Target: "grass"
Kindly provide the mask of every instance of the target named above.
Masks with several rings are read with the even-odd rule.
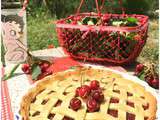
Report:
[[[27,34],[28,40],[28,44],[30,49],[33,50],[45,49],[50,44],[54,44],[55,48],[56,46],[57,48],[58,44],[57,38],[55,30],[55,25],[51,23],[51,22],[55,20],[55,18],[48,15],[42,12],[41,13],[41,14],[35,17],[29,16],[28,17],[28,36]],[[150,24],[148,34],[149,36],[147,40],[146,44],[143,49],[140,55],[137,60],[142,63],[147,62],[153,62],[157,64],[158,66],[158,54],[159,56],[158,41],[159,36],[158,29],[158,19],[152,19],[151,21],[150,19],[149,26]]]
[[[139,57],[138,56],[138,61],[142,63],[147,62],[152,62],[157,64],[158,66],[159,50],[159,38],[158,19],[152,19],[152,21],[151,19],[149,23],[148,38],[146,44],[143,49]]]
[[[54,44],[55,47],[59,46],[58,45],[58,43],[55,30],[55,24],[54,26],[53,22],[55,19],[55,18],[50,16],[46,14],[42,14],[44,13],[41,14],[33,17],[34,16],[28,16],[27,27],[28,36],[27,34],[28,40],[28,46],[32,51],[35,50],[43,49],[47,48],[49,44]]]

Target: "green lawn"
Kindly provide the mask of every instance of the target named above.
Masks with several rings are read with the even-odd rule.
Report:
[[[36,18],[29,16],[28,19],[27,23],[27,27],[28,33],[27,32],[28,41],[28,45],[31,50],[36,50],[43,49],[48,48],[46,47],[50,44],[54,44],[56,48],[58,45],[55,29],[55,24],[54,26],[53,22],[55,19],[51,17],[47,16],[43,17],[36,17]]]
[[[28,16],[28,27],[27,25],[28,32],[28,36],[27,34],[28,40],[28,44],[30,49],[33,50],[45,49],[50,44],[54,44],[54,46],[58,46],[57,38],[55,30],[55,25],[52,23],[55,19],[52,17],[45,15],[40,16],[34,17]],[[158,51],[159,53],[158,46],[158,20],[154,19],[152,20],[150,20],[149,32],[149,36],[147,42],[140,55],[138,58],[138,61],[143,63],[144,62],[149,61],[153,61],[153,62],[158,64]]]

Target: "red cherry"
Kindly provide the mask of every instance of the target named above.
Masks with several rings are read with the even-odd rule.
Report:
[[[87,85],[83,85],[79,90],[78,95],[83,98],[84,98],[88,97],[91,91],[89,86]]]
[[[29,64],[23,64],[22,67],[22,71],[26,74],[30,74],[31,73],[31,69]]]
[[[160,88],[159,87],[159,81],[158,76],[155,76],[155,77],[152,75],[150,76],[145,77],[145,79],[149,85],[156,89]]]
[[[152,79],[148,79],[147,82],[149,85],[152,85]]]
[[[97,90],[100,86],[99,82],[97,80],[93,80],[92,82],[91,80],[90,87],[92,90]]]
[[[144,65],[142,64],[138,64],[136,67],[136,72],[140,72],[144,69]]]
[[[44,62],[40,64],[40,67],[42,72],[46,72],[50,65],[49,63],[45,62]]]
[[[160,88],[159,87],[159,79],[154,78],[151,82],[151,86],[155,88],[156,89]]]
[[[97,90],[95,91],[93,91],[92,96],[92,98],[96,100],[98,102],[102,102],[104,100],[104,96],[102,92]]]
[[[70,108],[76,111],[77,110],[81,107],[81,100],[80,100],[77,98],[72,98],[70,102]]]
[[[79,92],[81,87],[78,87],[76,90],[75,94],[77,95],[75,96],[79,96]]]
[[[72,25],[76,25],[78,23],[76,21],[72,21],[71,23]]]
[[[53,73],[54,71],[54,64],[53,64],[49,65],[49,66],[46,71],[50,73]]]
[[[98,110],[99,110],[100,106],[99,103],[95,102],[97,101],[91,98],[87,101],[87,108],[89,112],[94,112]]]
[[[150,80],[151,82],[154,78],[153,75],[149,75],[151,76],[145,76],[145,82],[146,80],[149,84],[149,81],[151,84]]]

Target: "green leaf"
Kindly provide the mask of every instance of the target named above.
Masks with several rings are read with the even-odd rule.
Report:
[[[16,64],[18,65],[15,65],[13,69],[11,70],[10,74],[12,77],[15,71],[16,71],[20,64]]]
[[[128,22],[133,23],[137,23],[139,21],[137,19],[132,17],[128,17],[127,20]]]
[[[94,25],[93,21],[88,21],[87,24],[90,25]]]
[[[93,17],[92,20],[94,24],[97,24],[98,20],[98,18]]]
[[[84,19],[83,17],[82,24],[89,25],[95,25],[98,21],[98,19],[94,17],[85,17]]]
[[[145,74],[143,70],[142,72],[140,72],[138,76],[141,80],[145,80]]]
[[[5,56],[4,58],[5,55],[5,51],[6,53],[4,46],[2,38],[1,41],[1,60],[3,65],[5,65]]]
[[[133,40],[133,38],[137,33],[132,32],[132,33],[127,34],[126,37],[127,40]]]
[[[82,23],[86,25],[87,25],[87,22],[92,18],[88,17],[84,17],[86,18],[83,18]]]
[[[124,22],[122,21],[113,21],[112,24],[114,26],[122,26],[120,25]]]
[[[67,19],[66,21],[67,23],[71,23],[73,21],[71,19]]]
[[[3,78],[1,79],[6,80],[7,80],[15,76],[15,74],[14,74],[17,69],[18,68],[20,64],[16,64],[13,68],[9,73],[10,74],[5,74]]]
[[[41,73],[41,68],[37,65],[33,65],[32,70],[32,79],[34,80],[38,79],[37,78]]]
[[[59,46],[59,43],[57,39],[53,39],[52,43],[53,43],[56,48]]]

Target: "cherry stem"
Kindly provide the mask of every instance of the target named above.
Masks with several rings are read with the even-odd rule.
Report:
[[[80,75],[81,79],[80,77],[81,81],[80,79],[81,84],[81,88],[84,82],[84,80],[85,74],[84,76],[85,72],[85,69],[81,68],[80,73],[81,77]]]
[[[80,83],[82,88],[83,83],[83,71],[81,71],[81,78],[80,82],[82,83]]]
[[[151,64],[151,72],[154,78],[155,78],[155,73],[154,66],[155,65]]]

